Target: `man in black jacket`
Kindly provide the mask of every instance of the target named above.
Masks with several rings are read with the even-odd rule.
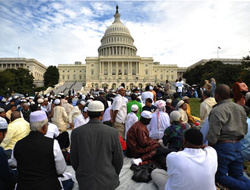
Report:
[[[71,163],[73,167],[76,172],[76,176],[79,186],[80,190],[96,190],[100,189],[105,190],[113,190],[119,186],[119,174],[121,170],[123,163],[123,155],[121,145],[119,139],[118,131],[113,128],[103,124],[101,122],[103,116],[104,106],[102,102],[98,101],[94,101],[89,103],[88,108],[88,114],[91,120],[86,124],[73,130],[71,137]]]
[[[58,177],[59,175],[63,174],[66,169],[66,164],[59,145],[57,141],[53,139],[43,136],[46,134],[48,126],[48,121],[46,113],[43,111],[35,111],[30,114],[30,125],[31,131],[29,135],[17,142],[13,150],[12,158],[11,159],[13,164],[17,165],[17,169],[19,173],[19,177],[18,181],[17,190],[61,190],[62,188],[59,182]]]

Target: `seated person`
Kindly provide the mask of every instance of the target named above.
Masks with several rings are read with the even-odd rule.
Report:
[[[217,155],[215,150],[211,147],[203,145],[203,137],[200,131],[197,129],[192,128],[187,130],[184,135],[183,144],[184,150],[177,152],[173,152],[169,154],[166,159],[167,163],[167,171],[160,169],[156,169],[152,171],[151,176],[154,182],[158,187],[159,190],[194,190],[216,190],[215,181],[215,174],[217,170]]]
[[[158,100],[156,103],[157,110],[153,113],[152,114],[152,118],[150,123],[147,127],[149,131],[149,136],[153,139],[162,139],[164,132],[165,129],[170,126],[170,121],[169,116],[165,111],[166,102],[162,100]]]
[[[171,99],[167,99],[166,102],[166,114],[167,112],[170,117],[170,113],[176,109],[171,105],[172,101]]]
[[[127,138],[127,133],[130,128],[134,123],[138,121],[137,112],[138,114],[139,108],[136,104],[133,104],[131,107],[131,112],[127,114],[127,117],[125,125],[125,141]]]
[[[136,122],[134,125],[132,125],[127,134],[127,156],[130,157],[134,158],[138,158],[135,163],[137,164],[143,161],[151,160],[154,156],[156,154],[157,148],[160,144],[155,140],[154,140],[149,137],[149,133],[147,129],[147,125],[150,123],[152,116],[151,112],[147,111],[142,111],[140,121]]]
[[[181,116],[179,112],[177,111],[172,111],[170,115],[170,119],[172,123],[169,127],[165,129],[163,139],[162,137],[163,143],[166,147],[168,144],[168,148],[173,150],[178,151],[182,149],[182,141],[184,133],[187,129],[186,125],[182,123],[180,123]]]
[[[17,167],[19,174],[17,189],[34,190],[34,189],[39,190],[50,189],[57,190],[61,190],[62,188],[57,176],[63,174],[66,169],[66,164],[59,145],[57,141],[53,139],[43,136],[46,134],[48,126],[48,121],[46,113],[43,111],[35,111],[30,114],[30,125],[31,131],[28,136],[24,138],[17,142],[13,150],[11,160]]]
[[[192,126],[199,126],[200,124],[201,123],[197,122],[194,116],[192,116],[191,112],[191,108],[189,104],[189,97],[185,96],[182,98],[185,103],[186,103],[186,107],[187,107],[186,111],[188,118],[188,123]]]
[[[177,105],[178,106],[178,110],[180,113],[181,117],[181,121],[184,123],[188,123],[188,116],[186,112],[187,108],[187,104],[182,100],[180,100]]]
[[[4,139],[1,143],[2,148],[3,148],[8,156],[8,160],[11,156],[11,153],[14,146],[15,146],[16,142],[22,139],[28,135],[30,131],[30,127],[29,123],[22,118],[20,112],[18,111],[13,111],[11,114],[11,122],[8,126],[7,133]]]
[[[156,111],[155,110],[158,108],[156,106],[152,105],[153,100],[151,98],[147,98],[145,102],[145,105],[142,109],[143,112],[144,110],[152,112],[152,113]]]
[[[3,190],[11,190],[15,189],[15,185],[17,181],[17,178],[18,174],[16,170],[13,170],[9,167],[7,155],[6,154],[2,147],[0,147],[0,185],[0,189]],[[4,119],[0,117],[0,143],[2,142],[6,134],[8,125],[5,119]]]

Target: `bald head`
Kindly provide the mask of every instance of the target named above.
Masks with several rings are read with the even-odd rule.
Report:
[[[11,121],[13,121],[19,118],[21,118],[21,115],[19,111],[13,111],[11,114]]]
[[[215,90],[215,97],[217,102],[220,101],[227,99],[231,98],[230,97],[230,87],[227,85],[225,84],[221,84],[217,86]]]

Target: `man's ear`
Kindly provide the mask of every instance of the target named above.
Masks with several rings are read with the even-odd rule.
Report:
[[[48,125],[49,124],[45,124],[42,128],[42,130],[44,133],[45,135],[47,133]]]

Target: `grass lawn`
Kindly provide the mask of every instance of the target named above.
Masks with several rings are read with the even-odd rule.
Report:
[[[200,98],[190,98],[190,101],[191,113],[193,116],[200,117]]]

